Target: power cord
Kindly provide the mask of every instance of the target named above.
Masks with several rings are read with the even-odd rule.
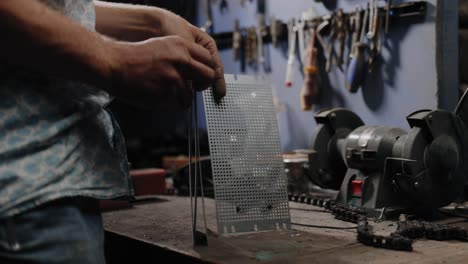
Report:
[[[345,230],[356,229],[357,227],[358,226],[349,227],[345,227],[329,226],[313,225],[305,224],[295,223],[293,222],[290,224],[294,225],[306,227],[317,228],[328,229],[341,230]]]

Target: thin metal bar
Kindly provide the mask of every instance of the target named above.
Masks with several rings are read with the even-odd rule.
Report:
[[[194,231],[193,231],[195,234],[197,223],[197,209],[198,195],[197,191],[198,187],[198,159],[199,159],[197,151],[198,133],[198,125],[197,106],[196,93],[193,89],[192,85],[190,85],[190,89],[192,92],[193,104],[192,104],[194,111],[193,109],[194,114],[193,117],[195,121],[194,140],[195,157],[194,170],[194,199],[195,197],[194,204],[194,216],[193,221]]]
[[[192,188],[192,135],[193,137],[192,128],[192,118],[193,112],[191,107],[189,111],[188,130],[188,141],[189,163],[189,174],[188,172],[189,180],[189,193],[190,197],[191,215],[192,240],[193,244],[195,244],[195,235],[194,216],[194,212]],[[190,90],[192,85],[191,81],[187,81],[187,85],[189,86]]]
[[[198,109],[197,96],[195,96],[195,117],[196,115],[195,122],[195,128],[197,137],[195,142],[197,155],[200,158],[197,160],[198,166],[198,173],[200,177],[200,187],[201,193],[202,209],[204,225],[204,230],[206,235],[208,234],[207,231],[207,226],[205,208],[204,196],[203,181],[203,176],[201,167],[201,163],[200,156],[201,158],[200,149],[199,129],[198,122]]]

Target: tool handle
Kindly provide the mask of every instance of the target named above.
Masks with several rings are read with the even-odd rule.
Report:
[[[300,96],[301,98],[301,107],[303,111],[308,111],[312,110],[313,106],[316,101],[318,93],[316,82],[316,77],[314,73],[309,73],[305,75],[305,79],[302,87]]]
[[[295,60],[294,55],[288,57],[288,59],[286,72],[286,76],[285,85],[287,87],[291,87],[293,83],[294,79],[294,62]]]
[[[264,35],[263,34],[265,30],[265,17],[263,14],[259,14],[257,17],[258,27],[258,64],[262,64],[265,62],[264,51],[264,46],[263,39]]]
[[[307,66],[311,66],[315,64],[315,60],[316,54],[315,45],[316,31],[315,29],[311,29],[310,32],[310,40],[308,48],[308,55]]]
[[[315,55],[316,51],[313,47],[309,47],[309,56],[308,65],[304,69],[304,75],[305,77],[300,96],[301,98],[301,107],[303,111],[307,111],[312,110],[313,106],[317,99],[318,95],[317,79],[318,69],[315,63]]]
[[[363,83],[365,79],[367,67],[366,68],[367,63],[365,63],[365,47],[360,46],[356,48],[356,54],[352,57],[348,67],[346,76],[347,84],[346,83],[347,88],[350,92],[355,93]]]
[[[288,59],[287,64],[286,75],[285,86],[287,87],[291,87],[294,80],[294,65],[295,57],[296,37],[296,31],[297,29],[295,25],[295,21],[293,19],[290,23],[289,28],[289,42]]]

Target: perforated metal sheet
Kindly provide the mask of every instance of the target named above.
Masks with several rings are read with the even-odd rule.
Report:
[[[216,204],[218,233],[246,232],[263,230],[290,229],[290,219],[287,195],[287,180],[281,155],[278,128],[269,82],[262,78],[258,77],[238,75],[226,75],[227,89],[227,94],[218,104],[214,101],[211,88],[203,92],[209,140]]]

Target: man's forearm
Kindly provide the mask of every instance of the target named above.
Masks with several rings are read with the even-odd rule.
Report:
[[[142,41],[154,37],[161,36],[160,27],[161,29],[161,20],[167,11],[160,8],[137,5],[113,3],[104,2],[95,0],[96,14],[96,30],[100,33],[120,40],[131,41]]]
[[[112,75],[113,58],[109,50],[112,46],[97,33],[92,32],[77,24],[62,15],[36,0],[1,0],[0,5],[0,31],[3,37],[0,43],[0,60],[9,65],[14,65],[67,79],[83,81],[94,84],[99,84]]]

